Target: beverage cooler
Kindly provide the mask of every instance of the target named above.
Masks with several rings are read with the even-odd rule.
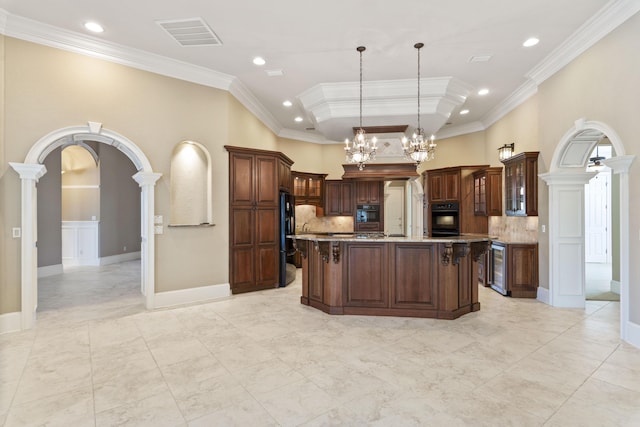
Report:
[[[493,242],[489,253],[488,262],[487,281],[491,288],[504,295],[508,295],[508,291],[506,285],[506,248],[502,243]]]

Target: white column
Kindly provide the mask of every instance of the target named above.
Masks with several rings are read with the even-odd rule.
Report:
[[[564,172],[552,172],[539,175],[549,186],[549,305],[560,307],[585,308],[585,272],[584,199],[584,185],[596,174],[584,171]]]
[[[619,175],[619,198],[620,204],[619,209],[620,215],[618,219],[619,223],[620,245],[619,251],[620,255],[620,333],[623,340],[630,342],[634,345],[640,346],[640,342],[630,335],[629,308],[630,303],[629,288],[629,271],[630,267],[629,252],[630,236],[629,214],[630,210],[629,203],[629,170],[635,158],[635,155],[628,155],[624,156],[619,156],[604,160],[603,163],[612,169],[614,174]]]
[[[163,175],[159,173],[139,172],[132,177],[139,185],[141,189],[141,291],[146,297],[145,304],[147,309],[154,309],[155,284],[155,245],[154,224],[155,204],[154,206],[155,185],[157,180]]]
[[[19,174],[21,181],[21,227],[22,231],[21,250],[21,326],[22,330],[32,328],[35,324],[37,304],[37,198],[36,182],[46,173],[46,167],[41,164],[10,163],[10,166]]]

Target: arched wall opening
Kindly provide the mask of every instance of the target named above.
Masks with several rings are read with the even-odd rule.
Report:
[[[623,340],[629,340],[629,195],[629,169],[636,156],[626,154],[622,141],[615,131],[604,123],[579,119],[564,135],[557,146],[552,158],[549,172],[539,175],[549,186],[549,278],[548,301],[552,306],[581,308],[585,308],[585,231],[584,222],[585,214],[584,191],[585,185],[596,173],[585,171],[591,153],[598,140],[580,137],[587,135],[591,132],[604,134],[610,140],[616,156],[603,161],[606,166],[610,167],[619,180],[619,215],[613,220],[619,222],[620,284],[620,333]]]
[[[134,164],[138,172],[132,178],[140,185],[141,193],[140,219],[141,225],[141,291],[145,297],[145,304],[148,310],[154,307],[155,284],[154,272],[155,268],[155,240],[153,230],[155,184],[162,174],[154,173],[145,154],[132,141],[117,133],[103,128],[101,123],[89,122],[87,126],[77,126],[60,129],[50,133],[36,142],[29,151],[23,163],[10,163],[11,167],[21,176],[21,226],[22,230],[21,253],[21,329],[30,329],[35,325],[37,304],[37,284],[38,280],[37,267],[37,182],[47,172],[43,163],[48,154],[57,148],[72,143],[89,140],[111,145],[125,154]]]

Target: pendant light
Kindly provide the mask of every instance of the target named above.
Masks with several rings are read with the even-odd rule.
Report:
[[[417,43],[413,46],[418,50],[418,69],[417,84],[418,88],[417,95],[417,128],[409,141],[405,136],[402,140],[403,150],[406,158],[415,163],[417,168],[422,162],[433,160],[435,157],[435,150],[437,146],[434,135],[431,135],[430,139],[425,138],[424,131],[420,124],[420,49],[425,45],[422,43]]]
[[[359,170],[363,170],[366,163],[375,159],[377,148],[377,140],[374,136],[371,140],[366,136],[365,131],[362,126],[362,89],[363,85],[362,80],[362,53],[367,49],[363,46],[359,46],[356,50],[359,52],[360,58],[360,80],[359,87],[360,91],[359,98],[359,127],[356,131],[353,141],[345,140],[345,145],[344,149],[346,154],[346,161],[349,163],[357,163]]]

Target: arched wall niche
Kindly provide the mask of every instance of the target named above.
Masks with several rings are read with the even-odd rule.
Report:
[[[176,145],[172,153],[170,175],[170,226],[189,226],[212,225],[212,164],[209,152],[202,144],[192,141],[182,141]]]

